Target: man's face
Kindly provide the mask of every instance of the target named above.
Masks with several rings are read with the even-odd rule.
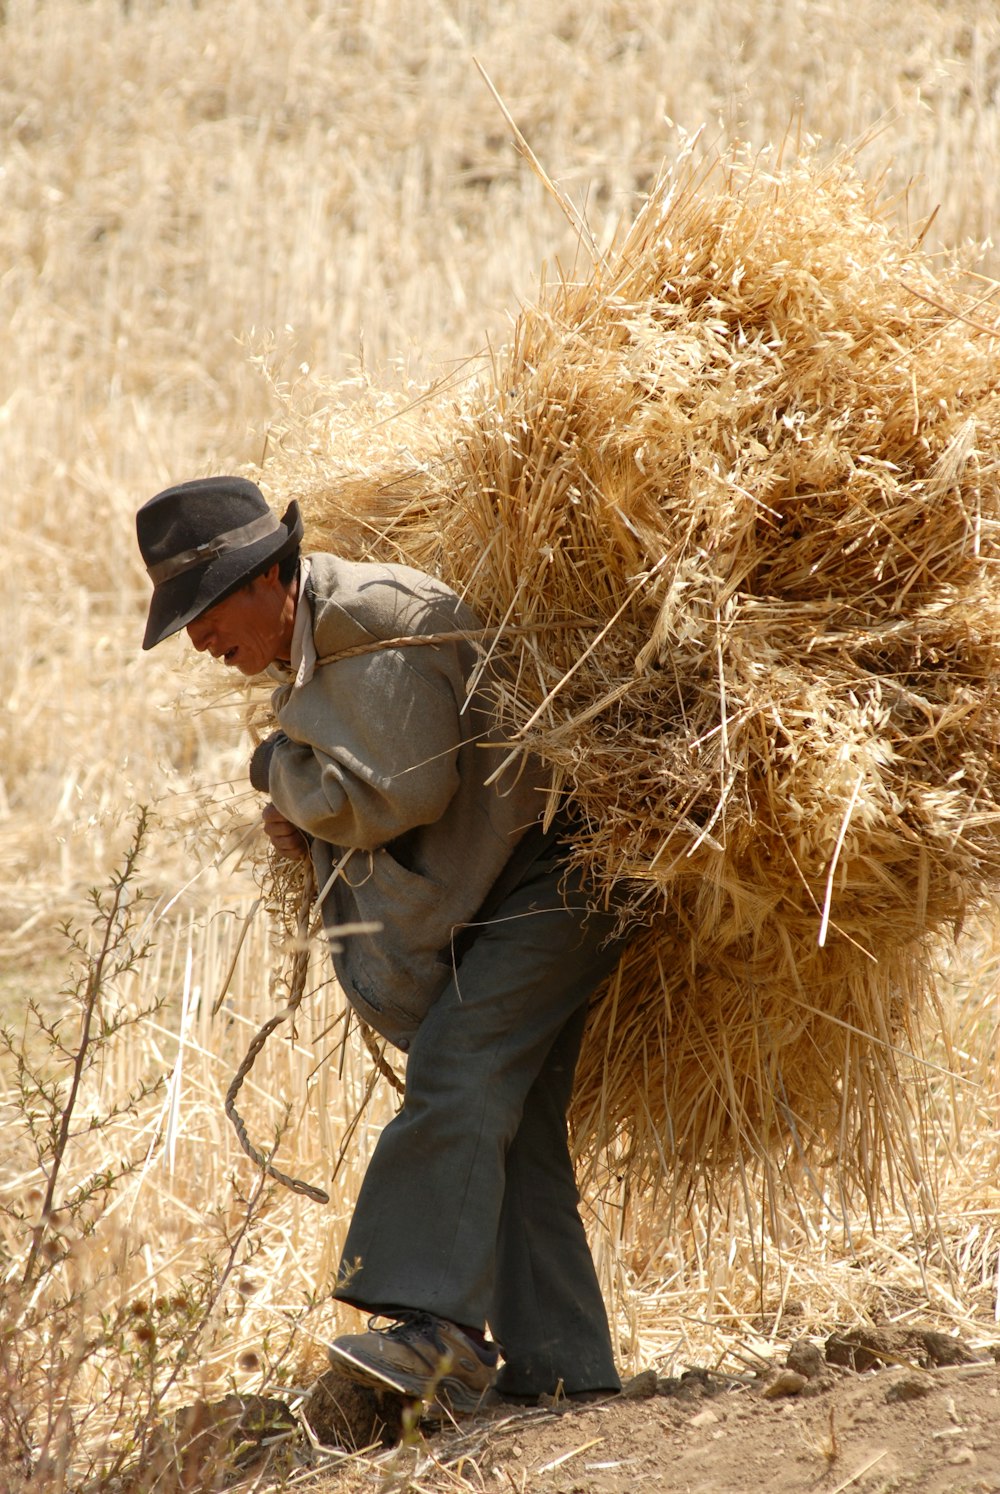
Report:
[[[288,660],[295,609],[293,592],[286,589],[278,579],[278,568],[275,564],[268,572],[260,576],[209,609],[187,625],[186,631],[193,646],[199,652],[207,651],[246,676],[258,675],[277,659]]]

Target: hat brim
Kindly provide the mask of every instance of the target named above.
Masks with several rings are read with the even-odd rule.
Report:
[[[203,566],[176,576],[156,586],[150,601],[142,649],[147,651],[184,628],[198,617],[294,551],[302,543],[303,527],[297,502],[292,501],[280,521],[280,526],[274,533],[255,543],[235,551],[226,552]]]

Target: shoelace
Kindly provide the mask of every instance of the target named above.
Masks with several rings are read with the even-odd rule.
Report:
[[[414,1338],[425,1339],[429,1337],[438,1349],[442,1349],[433,1316],[425,1312],[408,1312],[404,1315],[400,1315],[384,1327],[376,1326],[381,1315],[376,1314],[368,1319],[368,1330],[390,1338],[394,1338],[402,1342],[408,1342]]]
[[[369,1330],[402,1343],[410,1344],[417,1348],[430,1342],[437,1353],[443,1354],[445,1349],[437,1330],[437,1321],[434,1316],[423,1311],[409,1311],[382,1327],[376,1326],[381,1315],[370,1316],[367,1324]],[[480,1361],[488,1366],[496,1362],[496,1345],[488,1342],[481,1347],[467,1336],[457,1325],[453,1325]]]

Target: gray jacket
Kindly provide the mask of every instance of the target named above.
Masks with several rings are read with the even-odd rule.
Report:
[[[338,978],[352,1004],[372,1027],[403,1049],[450,976],[455,932],[474,918],[525,832],[536,825],[544,807],[545,773],[533,758],[508,768],[497,785],[486,783],[504,757],[486,691],[477,687],[466,704],[470,678],[481,661],[481,648],[471,639],[376,649],[324,663],[330,655],[396,637],[477,630],[480,623],[448,587],[421,572],[399,565],[348,562],[327,554],[314,554],[300,606],[310,606],[318,665],[300,685],[290,678],[273,693],[273,706],[282,733],[269,765],[269,795],[282,814],[313,837],[312,854],[320,889],[346,851],[347,861],[324,898],[322,913]],[[337,930],[356,923],[376,923],[380,932],[339,934]]]

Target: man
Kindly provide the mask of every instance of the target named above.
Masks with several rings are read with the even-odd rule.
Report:
[[[542,833],[546,778],[536,761],[507,764],[477,646],[478,620],[456,595],[436,579],[404,566],[348,562],[328,554],[298,555],[303,526],[294,502],[279,522],[255,485],[237,477],[184,482],[153,497],[137,514],[138,543],[154,586],[143,648],[185,629],[192,644],[248,676],[266,671],[278,681],[272,702],[280,730],[253,752],[250,781],[269,795],[264,826],[279,851],[312,856],[338,980],[363,1020],[408,1053],[405,1097],[400,1113],[384,1128],[367,1171],[346,1239],[335,1296],[373,1314],[366,1332],[338,1338],[329,1349],[333,1363],[357,1380],[471,1411],[494,1382],[501,1396],[530,1401],[547,1392],[586,1395],[619,1389],[604,1306],[580,1218],[565,1121],[588,998],[616,961],[612,914],[590,913],[578,878],[566,874],[564,829]],[[334,939],[338,930],[358,922],[380,930]]]

